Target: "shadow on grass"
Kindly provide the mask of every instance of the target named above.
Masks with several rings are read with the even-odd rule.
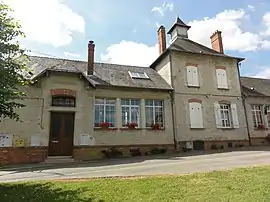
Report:
[[[51,183],[34,184],[32,183],[18,183],[12,184],[2,183],[4,184],[0,184],[0,201],[3,202],[39,202],[75,202],[89,202],[96,201],[101,202],[104,200],[100,200],[94,199],[91,195],[86,198],[81,198],[81,195],[84,191],[84,189],[64,190],[58,187]]]

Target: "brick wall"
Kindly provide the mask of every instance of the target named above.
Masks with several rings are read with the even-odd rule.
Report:
[[[43,147],[28,147],[26,148],[0,148],[0,165],[19,164],[35,163],[44,162],[47,157],[47,148]]]

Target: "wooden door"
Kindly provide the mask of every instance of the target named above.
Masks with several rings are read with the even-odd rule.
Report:
[[[53,156],[72,156],[73,148],[74,128],[74,113],[72,112],[51,112],[50,136],[49,141],[49,148],[48,155]]]

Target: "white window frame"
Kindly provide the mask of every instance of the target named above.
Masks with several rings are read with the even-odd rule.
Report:
[[[147,111],[146,108],[152,108],[153,110],[152,114],[153,118],[153,124],[156,124],[155,116],[156,114],[156,110],[158,109],[162,109],[157,111],[161,112],[160,111],[162,112],[162,124],[161,128],[164,128],[164,102],[163,100],[147,99],[146,98],[145,103],[147,103],[147,101],[151,101],[152,103],[152,105],[149,105],[145,104],[145,121],[147,121],[147,113],[146,115]],[[156,102],[161,102],[161,105],[156,106],[155,103]],[[146,128],[151,128],[151,126],[147,126],[146,124]],[[159,124],[161,123],[159,122],[158,122]]]
[[[219,104],[220,106],[220,115],[221,127],[224,128],[233,128],[232,115],[231,111],[231,107],[230,104],[224,104],[223,103]],[[226,123],[227,120],[227,125]]]
[[[122,127],[128,127],[123,125],[129,123],[132,123],[130,122],[131,120],[131,114],[132,108],[136,108],[138,109],[137,124],[136,128],[139,128],[140,126],[140,110],[141,106],[140,105],[141,101],[138,99],[121,99],[121,121]],[[122,120],[123,116],[122,118],[123,112],[122,114],[123,108],[124,107],[130,108],[129,109],[129,117],[126,118],[129,119],[125,121],[125,122],[124,124]],[[139,103],[140,104],[136,105],[131,104],[133,100],[139,101]],[[127,101],[127,100],[129,101],[129,105],[122,104],[122,101],[125,101],[123,100]]]
[[[106,122],[106,106],[114,106],[115,110],[114,113],[115,119],[114,117],[114,122],[115,126],[111,127],[108,128],[115,128],[116,126],[116,99],[104,98],[95,98],[94,103],[94,128],[100,128],[100,126],[95,126],[96,121],[95,112],[96,106],[103,106],[104,114],[103,120],[99,120],[102,121],[99,123],[103,123]],[[114,101],[114,104],[106,103],[107,99],[108,100]],[[103,100],[103,103],[96,103],[96,100]]]
[[[140,73],[142,72],[134,72],[128,71],[129,74],[131,78],[136,79],[140,78],[141,79],[149,79],[149,76],[145,73],[147,72]],[[141,76],[142,75],[144,76]]]
[[[254,105],[251,105],[252,117],[253,123],[253,127],[255,128],[259,128],[257,127],[261,124],[264,125],[264,116],[263,118],[264,113],[263,109],[263,105],[256,104],[252,104]],[[259,120],[257,115],[259,115],[261,119],[261,121]],[[257,114],[258,113],[260,114]]]

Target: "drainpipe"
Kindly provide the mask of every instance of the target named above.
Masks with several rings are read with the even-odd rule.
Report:
[[[246,101],[246,97],[243,91],[242,92],[242,88],[240,76],[240,71],[239,69],[241,65],[242,64],[238,62],[237,65],[238,73],[240,88],[241,90],[242,102],[244,109],[245,118],[247,129],[248,138],[249,142],[249,146],[251,146],[252,145],[251,140],[250,130],[249,125],[247,113],[246,104],[245,99]]]
[[[175,92],[173,88],[173,91],[170,91],[171,105],[172,115],[173,131],[174,145],[174,149],[177,150],[178,150],[178,146],[177,137],[176,138],[177,134],[176,119],[176,114],[175,97]],[[174,84],[172,72],[173,72],[172,70],[172,66],[171,51],[169,53],[170,68],[171,76],[171,85],[174,89]]]

